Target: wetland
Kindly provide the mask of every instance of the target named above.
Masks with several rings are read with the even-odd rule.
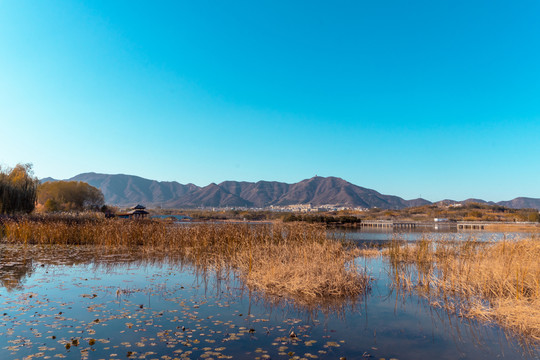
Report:
[[[421,359],[425,358],[456,359],[538,359],[540,355],[535,330],[524,331],[490,316],[473,316],[468,308],[454,305],[469,302],[472,297],[459,286],[441,291],[435,282],[440,274],[451,280],[453,262],[441,262],[440,251],[445,250],[448,257],[454,243],[482,254],[498,243],[516,244],[523,238],[533,247],[516,249],[505,261],[513,275],[517,271],[509,265],[512,260],[527,259],[519,262],[517,288],[521,301],[538,304],[536,263],[533,258],[539,239],[530,234],[507,235],[498,233],[398,233],[355,231],[327,231],[319,226],[291,224],[287,225],[196,224],[184,225],[156,222],[84,221],[64,220],[60,221],[4,224],[0,255],[0,359],[59,358],[84,359],[216,359],[220,358],[243,359]],[[473,291],[473,297],[485,305],[496,300]],[[492,273],[483,273],[483,281]]]

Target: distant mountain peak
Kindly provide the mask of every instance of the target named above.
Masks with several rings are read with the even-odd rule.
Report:
[[[40,183],[53,182],[58,180],[51,177],[45,177],[47,178],[43,178],[39,180]]]
[[[330,176],[324,177],[316,175],[292,184],[282,182],[261,180],[256,182],[238,181],[229,180],[200,187],[191,183],[184,185],[174,181],[156,181],[132,175],[120,174],[105,174],[93,172],[86,172],[66,180],[82,181],[101,189],[108,204],[126,206],[139,203],[151,207],[178,208],[209,207],[253,207],[284,206],[298,204],[310,204],[316,206],[333,204],[352,207],[394,209],[431,204],[428,200],[420,199],[405,200],[397,196],[385,195],[373,190],[355,185],[339,177]],[[497,203],[504,206],[516,208],[540,208],[540,199],[522,197]],[[468,199],[461,202],[474,202],[494,204],[480,199]],[[455,204],[460,202],[452,200],[444,200],[437,203]],[[40,182],[57,181],[52,178],[43,178]]]

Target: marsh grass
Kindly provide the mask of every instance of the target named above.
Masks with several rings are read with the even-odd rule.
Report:
[[[461,315],[496,322],[506,328],[536,341],[540,340],[540,240],[534,237],[521,239],[492,242],[483,242],[472,239],[461,241],[435,241],[425,238],[413,243],[395,240],[384,253],[388,258],[392,266],[394,284],[401,289],[414,290],[429,298],[432,304],[451,310]]]
[[[358,253],[360,257],[367,258],[375,258],[379,257],[383,254],[382,253],[381,249],[374,247],[362,247],[358,249]]]
[[[102,253],[109,251],[144,254],[159,257],[173,257],[195,266],[202,271],[230,269],[237,273],[249,287],[277,296],[291,296],[308,300],[357,296],[369,287],[369,278],[353,263],[357,253],[356,248],[340,242],[327,239],[324,227],[304,224],[269,224],[259,225],[237,224],[199,224],[181,225],[158,221],[132,221],[91,218],[62,217],[33,219],[5,220],[2,225],[5,242],[9,244],[23,244],[50,247],[81,245],[92,248]]]

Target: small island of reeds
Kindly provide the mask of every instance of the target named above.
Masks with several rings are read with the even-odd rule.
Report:
[[[414,291],[429,300],[432,306],[445,308],[461,316],[475,318],[487,322],[495,322],[521,336],[540,342],[540,239],[534,235],[529,237],[510,240],[504,239],[500,241],[482,241],[472,238],[462,241],[439,240],[435,241],[424,238],[416,242],[392,241],[389,247],[382,252],[388,258],[391,268],[394,287],[408,291]]]

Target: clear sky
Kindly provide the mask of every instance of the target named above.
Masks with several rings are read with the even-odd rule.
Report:
[[[540,198],[540,1],[526,1],[432,1],[128,1],[0,0],[0,165],[32,162],[37,177],[67,178],[83,172],[124,173],[155,179],[202,185],[227,180],[296,182],[315,175],[341,177],[358,185],[410,199],[421,196],[429,200],[479,198],[497,201],[523,196]]]

